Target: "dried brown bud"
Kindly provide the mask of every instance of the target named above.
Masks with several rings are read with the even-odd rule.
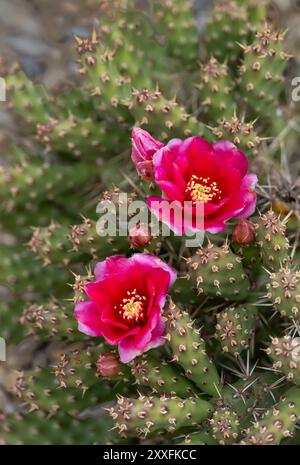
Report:
[[[130,229],[128,239],[131,244],[131,247],[136,250],[141,249],[149,245],[152,239],[151,231],[150,227],[145,225],[142,223],[138,223]]]
[[[111,380],[117,377],[121,372],[121,365],[119,359],[117,355],[113,353],[103,353],[105,354],[101,354],[97,362],[96,361],[97,371],[97,376],[101,377],[106,380]]]
[[[240,221],[234,225],[232,233],[232,241],[236,243],[244,246],[250,244],[254,241],[255,237],[255,229],[254,224],[247,220],[242,220]]]

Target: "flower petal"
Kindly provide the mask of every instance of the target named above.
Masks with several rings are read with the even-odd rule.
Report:
[[[94,303],[90,301],[85,301],[77,304],[75,308],[75,316],[78,321],[78,330],[90,336],[101,336],[102,334],[101,326],[100,311],[98,307]]]

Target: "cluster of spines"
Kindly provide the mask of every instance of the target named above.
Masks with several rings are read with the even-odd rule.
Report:
[[[201,432],[195,432],[191,434],[186,434],[181,442],[178,442],[178,445],[183,445],[181,446],[190,445],[188,446],[197,445],[217,445],[218,443],[212,436],[209,431],[203,430],[199,431]]]
[[[210,430],[213,438],[221,445],[228,445],[236,442],[239,435],[240,429],[240,425],[239,418],[236,412],[226,407],[222,407],[215,410],[213,414],[211,419],[208,420],[210,426]]]
[[[223,118],[219,123],[214,125],[209,128],[214,138],[221,140],[228,140],[234,143],[239,149],[243,151],[248,155],[256,156],[258,154],[258,150],[264,138],[260,137],[256,132],[255,127],[255,121],[248,121],[246,122],[244,117],[239,118],[233,111],[229,118]]]
[[[220,392],[220,396],[216,401],[216,408],[226,408],[230,411],[238,413],[241,430],[249,425],[252,421],[254,417],[259,418],[266,409],[273,406],[279,399],[281,390],[277,388],[280,377],[277,373],[270,371],[264,371],[259,373],[244,373],[243,376],[232,384],[230,383],[224,386]]]
[[[287,335],[281,338],[274,337],[271,341],[271,345],[266,349],[266,352],[269,356],[273,362],[272,366],[274,370],[281,372],[285,375],[287,380],[295,384],[300,385],[300,337],[292,337]]]
[[[181,137],[187,137],[194,134],[204,135],[206,131],[205,127],[180,104],[178,103],[176,98],[171,99],[167,99],[158,88],[151,90],[144,88],[140,90],[138,89],[132,89],[131,99],[127,101],[125,105],[129,108],[135,119],[137,125],[141,126],[153,133],[157,134],[157,137],[163,140],[170,138],[171,134]]]
[[[257,317],[257,311],[254,305],[241,305],[236,307],[231,306],[222,311],[217,314],[216,330],[215,335],[216,339],[220,342],[223,352],[232,354],[236,357],[240,355],[242,351],[249,348],[250,341],[255,329],[255,324]]]

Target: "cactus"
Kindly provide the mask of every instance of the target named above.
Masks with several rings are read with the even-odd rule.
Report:
[[[286,392],[286,396],[281,399],[279,403],[274,406],[271,410],[267,411],[263,419],[256,423],[250,428],[248,429],[246,438],[241,441],[241,444],[247,444],[258,445],[262,444],[269,445],[278,445],[285,438],[292,437],[295,424],[298,419],[300,414],[299,409],[299,388],[293,388]]]
[[[132,362],[132,366],[131,370],[133,375],[136,380],[137,385],[143,385],[152,388],[154,393],[171,393],[172,395],[176,395],[181,398],[185,398],[187,396],[192,396],[195,388],[190,382],[178,374],[174,368],[169,365],[167,361],[159,361],[159,363],[154,360],[149,359],[149,357],[143,356],[142,358]]]
[[[268,0],[258,3],[250,0],[219,0],[215,5],[209,17],[207,31],[206,29],[207,51],[210,53],[215,53],[216,57],[224,62],[225,58],[233,64],[241,55],[241,49],[237,48],[237,43],[241,44],[252,39],[255,32],[261,30],[261,21],[265,19],[266,13],[265,5],[269,3]]]
[[[128,248],[128,242],[127,237],[121,236],[118,241],[105,237],[97,237],[96,224],[88,218],[83,218],[83,223],[69,227],[53,223],[44,228],[34,227],[32,231],[32,236],[28,243],[29,248],[42,260],[44,267],[54,263],[57,264],[61,263],[64,267],[72,261],[78,261],[82,256],[87,255],[92,259],[101,258],[101,250],[106,253],[110,252],[111,254],[119,252]],[[66,257],[69,251],[73,252],[70,257]]]
[[[154,0],[143,7],[135,0],[101,2],[101,20],[87,38],[74,37],[79,75],[76,85],[63,82],[54,93],[39,82],[34,82],[17,66],[2,68],[8,90],[8,107],[19,131],[6,153],[0,171],[0,309],[1,335],[7,346],[7,363],[1,367],[1,386],[10,403],[0,406],[0,444],[161,444],[174,445],[299,444],[299,308],[300,302],[299,233],[297,131],[298,109],[288,101],[283,84],[290,74],[286,35],[267,22],[269,1],[239,0],[216,0],[202,31],[198,31],[193,2],[184,0]],[[136,213],[134,200],[149,202],[140,210],[150,219],[149,197],[161,194],[164,200],[192,198],[192,216],[198,203],[204,204],[204,243],[193,248],[183,235],[173,230],[168,237]],[[116,232],[106,235],[96,205],[105,199],[116,211]],[[32,356],[23,358],[24,344],[33,344]],[[128,209],[124,214],[121,193],[127,193]],[[120,235],[123,220],[133,221]],[[183,224],[186,236],[195,225]],[[173,155],[174,159],[166,168],[161,165]],[[283,114],[290,123],[283,129]]]
[[[217,59],[212,56],[207,62],[201,65],[201,83],[197,85],[199,89],[201,97],[200,105],[204,107],[205,111],[208,115],[209,120],[217,121],[221,119],[230,117],[233,113],[234,109],[232,106],[232,100],[230,97],[230,93],[232,89],[230,76],[228,67],[226,63],[219,63]]]
[[[279,312],[282,317],[286,317],[297,320],[299,317],[300,285],[299,283],[300,279],[300,272],[291,270],[288,266],[280,269],[277,273],[270,273],[269,280],[266,285],[267,291],[267,298],[273,303],[275,311]]]
[[[48,113],[51,106],[51,101],[44,87],[40,85],[34,85],[32,81],[18,68],[12,70],[7,79],[7,88],[9,95],[10,106],[18,113],[23,114],[23,110],[26,109],[24,117],[28,125],[32,124],[37,121],[41,123],[45,122]]]
[[[213,296],[222,297],[226,300],[243,300],[250,290],[250,283],[243,269],[242,263],[242,259],[239,255],[235,255],[230,249],[227,242],[220,247],[216,247],[213,243],[208,243],[207,247],[199,249],[196,254],[188,262],[191,277],[195,280],[197,286],[197,290],[200,294],[205,293]]]
[[[193,2],[189,0],[187,1],[182,0],[174,2],[167,0],[159,1],[155,0],[153,3],[153,9],[158,21],[158,27],[165,36],[165,44],[168,54],[179,60],[182,65],[194,67],[198,57],[198,37],[196,21],[193,11]]]
[[[263,262],[267,269],[276,271],[283,266],[289,263],[289,256],[288,252],[290,247],[288,239],[285,234],[286,226],[272,210],[271,210],[264,214],[261,214],[259,219],[255,226],[256,228],[256,239],[261,252],[260,252]]]
[[[42,411],[35,411],[26,415],[25,419],[21,414],[15,414],[8,417],[1,416],[1,424],[0,431],[1,437],[0,444],[19,445],[63,445],[67,444],[71,445],[86,444],[99,444],[99,436],[100,432],[98,423],[98,419],[93,418],[77,419],[62,413],[49,421],[49,417]],[[104,437],[105,433],[104,427],[101,431],[101,436]],[[28,427],[24,428],[24,420],[25,420]],[[62,435],[62,431],[66,432]]]
[[[201,422],[209,415],[211,406],[208,402],[200,399],[188,399],[182,400],[176,396],[170,397],[165,396],[157,397],[146,397],[141,395],[138,399],[132,399],[120,397],[115,407],[110,408],[108,411],[114,422],[115,426],[118,430],[120,434],[125,436],[133,430],[137,436],[145,438],[150,434],[157,431],[165,433],[172,434],[179,429],[183,429],[192,426],[195,428],[199,427]]]
[[[299,356],[300,348],[300,338],[293,338],[290,336],[285,336],[282,338],[273,338],[270,346],[266,351],[268,355],[269,355],[273,362],[273,369],[281,372],[286,375],[287,380],[293,382],[299,386],[300,382],[300,366],[299,362],[300,358]]]
[[[241,51],[236,46],[237,42],[242,43],[250,32],[250,24],[245,7],[238,2],[234,1],[227,2],[225,1],[221,1],[216,4],[209,18],[206,32],[207,48],[208,53],[214,53],[217,59],[224,60],[228,58],[233,62],[241,55]]]
[[[53,297],[50,301],[47,301],[43,304],[32,303],[25,305],[22,313],[19,318],[21,325],[23,325],[27,333],[41,335],[45,338],[51,338],[58,334],[63,333],[63,337],[72,342],[78,340],[78,336],[76,324],[72,318],[72,310],[67,303],[62,303]]]
[[[211,395],[215,394],[218,388],[219,382],[218,374],[212,362],[209,358],[206,351],[205,341],[199,335],[199,330],[193,327],[194,325],[188,314],[177,309],[172,302],[167,316],[168,320],[166,337],[171,347],[173,355],[173,360],[183,367],[185,376],[193,381],[205,392]]]
[[[257,134],[254,128],[255,126],[255,121],[249,122],[245,122],[245,118],[238,118],[235,113],[231,113],[228,119],[222,118],[219,124],[209,127],[212,134],[216,139],[225,140],[229,140],[247,154],[257,156],[259,147],[264,139]]]
[[[256,114],[263,112],[271,115],[275,110],[280,92],[282,90],[283,74],[284,69],[290,56],[284,51],[284,41],[285,33],[273,31],[271,26],[266,23],[263,30],[256,32],[255,39],[251,44],[243,46],[244,57],[243,62],[239,70],[240,76],[239,82],[243,92],[244,98]]]
[[[217,314],[217,320],[215,338],[220,341],[223,353],[230,353],[237,357],[241,352],[249,347],[249,343],[254,331],[257,314],[255,307],[239,306],[235,307],[229,307]]]

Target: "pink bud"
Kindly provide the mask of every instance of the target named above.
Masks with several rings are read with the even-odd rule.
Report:
[[[105,354],[101,354],[97,362],[96,361],[97,371],[97,375],[102,378],[107,380],[111,380],[115,378],[120,374],[121,370],[121,366],[119,360],[119,358],[113,353],[103,353]]]
[[[141,223],[138,223],[131,228],[129,234],[128,239],[131,244],[131,247],[136,250],[141,249],[145,247],[151,242],[152,238],[150,227],[145,225]]]
[[[253,224],[249,221],[247,220],[242,220],[240,221],[234,225],[232,233],[232,241],[236,243],[244,246],[249,244],[253,242],[255,238],[255,228]]]
[[[150,181],[154,179],[153,167],[152,160],[154,154],[165,145],[155,139],[146,131],[140,128],[133,128],[132,133],[132,152],[131,156],[132,160],[136,166],[137,171],[139,175]]]

